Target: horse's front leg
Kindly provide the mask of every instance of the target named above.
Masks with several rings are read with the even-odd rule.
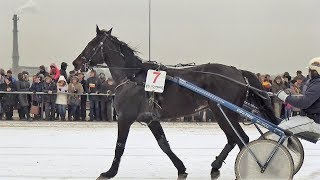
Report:
[[[126,141],[129,133],[130,127],[132,123],[133,122],[127,121],[125,121],[121,119],[119,119],[118,122],[118,136],[115,151],[115,155],[112,164],[110,168],[107,172],[101,173],[99,177],[96,179],[99,180],[113,178],[117,174],[121,158],[124,152],[125,148]]]
[[[165,134],[161,125],[159,121],[152,121],[148,126],[149,128],[152,132],[158,143],[158,144],[164,153],[168,154],[167,155],[173,163],[176,168],[177,168],[178,172],[178,179],[186,179],[187,176],[186,169],[182,161],[173,153],[167,140],[165,136]]]

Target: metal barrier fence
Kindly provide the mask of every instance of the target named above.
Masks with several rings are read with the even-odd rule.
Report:
[[[11,92],[5,91],[0,91],[0,95],[3,94],[14,94],[19,95],[23,94],[28,95],[42,95],[40,96],[47,95],[57,95],[62,94],[69,95],[86,96],[86,103],[88,102],[88,97],[91,96],[101,96],[114,97],[115,94],[109,94],[111,93],[106,94],[102,93],[84,93],[80,94],[76,93],[62,92],[52,93],[38,92],[20,91],[9,91]],[[44,115],[44,108],[45,101],[44,103],[44,98],[41,98],[41,103],[40,101],[39,106],[41,109],[40,114],[40,118],[43,119]],[[113,97],[111,100],[111,118],[113,115]],[[86,104],[86,110],[88,110],[88,105]],[[31,104],[33,103],[31,102],[30,102]],[[2,103],[1,101],[0,103]]]
[[[88,97],[91,96],[106,96],[108,97],[113,96],[111,97],[115,96],[115,94],[93,93],[81,93],[83,94],[64,92],[52,93],[38,92],[14,91],[10,92],[4,91],[0,91],[0,94],[15,94],[20,95],[18,94],[37,95],[57,95],[62,94],[71,95],[86,96],[86,102],[88,102]],[[190,116],[182,117],[177,119],[177,121],[197,121],[196,119],[200,120],[201,121],[215,121],[212,115],[209,115],[210,117],[208,118],[208,113],[210,114],[208,111],[204,110],[203,112],[199,112]],[[40,105],[41,109],[40,117],[41,119],[45,116],[43,116],[44,110],[43,112],[44,106],[44,99],[42,98]],[[294,94],[296,95],[291,95],[294,96],[304,96],[300,94]],[[111,102],[112,110],[113,108],[113,100],[112,98]],[[270,97],[274,96],[274,94],[270,93],[269,94]],[[86,104],[86,110],[88,110],[88,106]],[[113,109],[112,111],[112,117],[113,115]]]

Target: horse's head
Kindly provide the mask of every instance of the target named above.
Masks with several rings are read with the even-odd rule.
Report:
[[[73,62],[74,67],[76,71],[78,71],[87,72],[89,68],[98,64],[102,64],[106,63],[109,66],[117,66],[121,67],[124,66],[124,61],[119,59],[119,58],[123,59],[123,56],[121,52],[121,48],[119,42],[115,40],[115,38],[111,35],[112,29],[112,28],[108,31],[104,30],[100,30],[98,26],[96,26],[96,37],[95,37],[91,40],[80,54]]]

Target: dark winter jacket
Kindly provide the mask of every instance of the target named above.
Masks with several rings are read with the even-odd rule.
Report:
[[[49,83],[44,82],[43,87],[43,92],[45,93],[49,93],[47,92],[52,91],[52,93],[57,93],[57,88],[56,83],[52,81],[53,82]],[[56,101],[56,94],[47,94],[43,96],[44,99],[42,100],[46,103],[47,102],[55,103]]]
[[[88,93],[86,91],[86,87],[87,83],[86,85],[86,79],[85,81],[84,79],[78,82],[82,85],[83,89],[84,92],[82,93]],[[81,97],[81,101],[85,103],[87,100],[87,96],[83,95]]]
[[[43,82],[38,82],[40,83],[33,83],[31,87],[30,86],[30,91],[34,93],[39,92],[43,92]],[[38,95],[34,94],[32,96],[32,101],[37,101],[35,102],[41,103],[42,101],[42,95]]]
[[[22,92],[29,92],[30,84],[28,81],[20,80],[16,82],[16,87],[17,91]],[[19,102],[20,106],[24,107],[29,106],[29,95],[25,94],[19,94],[18,97]]]
[[[3,94],[2,99],[3,104],[4,108],[6,106],[15,106],[17,102],[17,98],[16,94]],[[12,92],[16,91],[16,88],[15,84],[12,83],[8,84],[5,83],[1,84],[0,90],[3,91],[7,91],[8,88],[11,88],[10,92]]]
[[[105,94],[111,94],[108,96],[102,96],[100,99],[103,101],[108,101],[112,100],[112,96],[110,96],[114,93],[115,85],[111,85],[107,83],[109,82],[106,80],[102,82],[100,89],[100,93]]]
[[[311,118],[316,121],[314,122],[320,123],[320,76],[319,76],[312,78],[308,84],[305,92],[303,96],[302,97],[298,96],[288,96],[286,100],[286,102],[297,108],[303,109],[302,110],[302,114],[304,114],[310,118]]]
[[[86,92],[89,93],[99,93],[100,88],[101,84],[101,80],[97,77],[91,77],[87,79],[86,88]],[[99,100],[100,96],[98,96],[90,95],[89,98],[91,100]]]
[[[66,70],[68,65],[66,64],[68,63],[62,62],[61,64],[60,75],[64,76],[66,80],[68,76],[67,77],[67,73]]]

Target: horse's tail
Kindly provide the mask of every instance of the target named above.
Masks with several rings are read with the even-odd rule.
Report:
[[[249,93],[247,98],[247,102],[256,106],[259,110],[262,116],[271,122],[277,125],[280,123],[279,119],[275,116],[274,109],[273,109],[271,100],[267,93],[260,93],[260,92],[249,89]],[[250,85],[251,86],[259,89],[264,90],[264,89],[261,83],[257,77],[256,76],[256,75],[251,72],[243,70],[241,70],[244,77],[248,82]]]

